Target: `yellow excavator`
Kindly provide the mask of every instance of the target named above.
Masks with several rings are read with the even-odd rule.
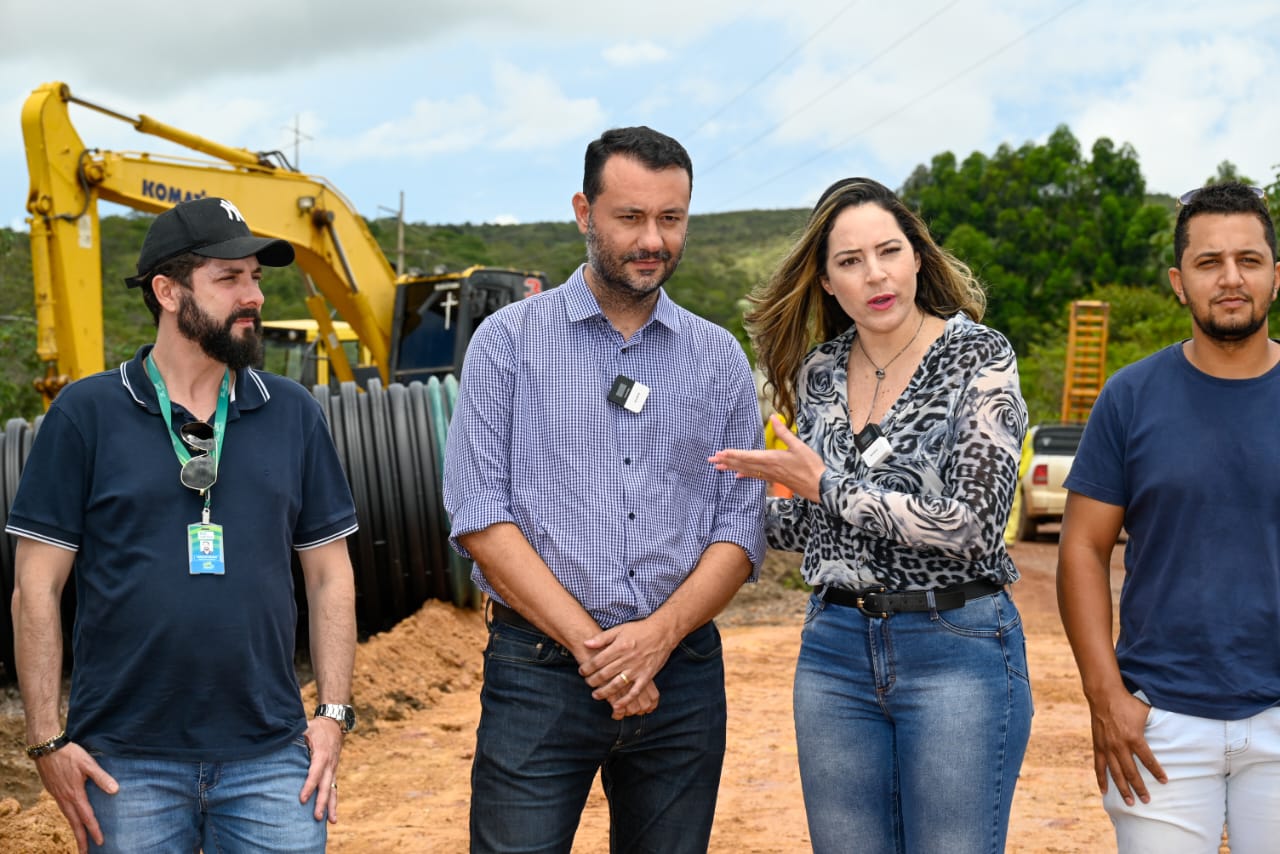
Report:
[[[474,606],[480,597],[468,577],[469,567],[447,546],[448,519],[442,505],[440,484],[445,440],[465,348],[476,325],[496,309],[547,287],[542,273],[482,266],[431,275],[398,275],[352,205],[324,179],[294,171],[281,154],[225,146],[143,116],[129,116],[73,96],[66,83],[40,85],[26,100],[21,115],[30,181],[28,204],[39,354],[46,369],[35,383],[47,406],[67,383],[104,369],[99,200],[155,214],[193,197],[216,196],[233,200],[258,235],[289,240],[308,287],[309,319],[264,323],[268,368],[288,373],[310,387],[325,412],[355,500],[360,529],[348,542],[356,572],[357,606],[362,629],[378,632],[413,612],[429,597]],[[204,155],[200,159],[94,149],[85,144],[71,122],[70,104],[96,111]],[[0,434],[0,531],[7,515],[27,452],[40,424],[11,417]],[[13,587],[14,539],[0,534],[0,682],[13,678],[13,646],[7,603]],[[64,600],[64,626],[75,604],[69,587]]]
[[[217,143],[142,115],[130,116],[74,96],[66,83],[52,82],[35,89],[25,102],[21,117],[30,182],[28,204],[39,357],[46,373],[35,381],[47,404],[66,383],[103,369],[102,288],[98,201],[108,201],[149,213],[161,212],[184,200],[213,195],[232,199],[258,234],[290,241],[310,291],[306,302],[314,325],[309,337],[324,347],[333,379],[339,383],[377,375],[383,386],[457,371],[474,326],[496,308],[546,287],[546,277],[538,272],[476,266],[463,271],[424,276],[397,274],[352,204],[324,179],[293,170],[280,152],[256,152]],[[86,145],[72,124],[69,108],[72,103],[132,125],[137,131],[176,143],[206,156],[199,159],[136,152],[99,150]],[[360,347],[342,347],[333,323],[335,317],[348,325]],[[349,363],[348,350],[368,355],[365,365]],[[292,341],[287,331],[274,337]]]

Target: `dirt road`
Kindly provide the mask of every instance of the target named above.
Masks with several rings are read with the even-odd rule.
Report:
[[[341,765],[340,823],[331,829],[329,849],[337,854],[376,852],[459,852],[466,851],[470,761],[476,723],[484,627],[480,615],[433,603],[391,631],[363,643],[358,653],[355,695],[363,725],[348,740]],[[722,620],[729,704],[729,743],[711,852],[805,852],[809,847],[797,772],[790,689],[805,594],[779,586],[772,572],[762,584],[744,590]],[[1093,783],[1087,716],[1076,670],[1057,615],[1054,587],[1055,542],[1019,544],[1012,553],[1024,577],[1013,589],[1026,626],[1036,712],[1028,752],[1015,798],[1008,851],[1029,854],[1089,854],[1114,850],[1113,836]],[[65,824],[20,751],[23,736],[19,704],[12,692],[0,708],[0,852],[74,852]],[[598,787],[589,802],[574,854],[607,852],[607,811]],[[1121,578],[1117,552],[1113,582],[1117,591]]]

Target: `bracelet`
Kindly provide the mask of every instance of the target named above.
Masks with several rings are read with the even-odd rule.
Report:
[[[32,759],[36,759],[50,754],[58,750],[67,745],[70,741],[64,729],[53,737],[43,742],[37,744],[29,745],[25,748],[27,756]]]

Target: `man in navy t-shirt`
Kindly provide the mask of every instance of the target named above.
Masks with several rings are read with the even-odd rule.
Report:
[[[1262,190],[1230,182],[1188,192],[1180,200],[1169,279],[1176,297],[1191,311],[1192,336],[1119,371],[1109,380],[1094,407],[1066,484],[1070,491],[1061,532],[1058,586],[1061,612],[1090,706],[1096,778],[1116,830],[1119,852],[1216,852],[1226,823],[1232,852],[1274,852],[1280,838],[1280,521],[1280,342],[1268,338],[1268,312],[1280,285],[1275,231]],[[1109,558],[1122,528],[1128,531],[1118,639],[1113,647]]]
[[[36,436],[5,530],[18,537],[14,607],[18,674],[25,708],[29,755],[70,824],[81,850],[131,851],[256,850],[324,851],[327,821],[336,821],[336,771],[344,734],[354,724],[349,699],[355,645],[354,582],[345,539],[357,527],[351,496],[319,405],[296,383],[250,368],[261,357],[261,267],[292,264],[294,251],[286,241],[254,237],[231,201],[207,198],[180,204],[152,222],[133,278],[157,324],[156,340],[118,368],[77,381],[59,393]],[[297,616],[290,563],[298,552],[310,614],[311,653],[321,707],[307,720],[293,666]],[[62,642],[59,598],[73,571],[77,604],[71,692],[65,730],[59,724]]]

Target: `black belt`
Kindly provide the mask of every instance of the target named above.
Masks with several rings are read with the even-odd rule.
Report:
[[[490,621],[499,622],[533,633],[543,635],[547,634],[511,608],[489,597],[488,604]],[[685,637],[689,637],[712,623],[708,621]]]
[[[950,610],[963,607],[968,600],[990,595],[1002,590],[1003,586],[987,580],[975,580],[957,586],[918,591],[892,592],[881,586],[868,587],[858,590],[823,585],[815,588],[814,593],[823,601],[860,610],[865,616],[885,618],[899,612],[917,612]]]
[[[489,602],[491,619],[496,622],[501,622],[532,633],[545,634],[533,624],[524,618],[517,612],[509,607],[491,598]]]

